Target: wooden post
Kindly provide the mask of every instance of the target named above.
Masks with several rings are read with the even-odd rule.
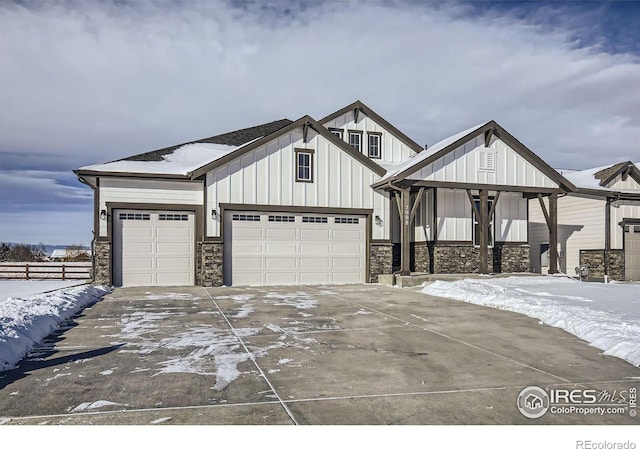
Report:
[[[480,274],[489,274],[488,265],[488,212],[488,191],[485,189],[481,189],[479,193],[480,199],[480,216],[478,217],[478,221],[480,248]]]
[[[65,277],[65,266],[66,265],[62,264],[62,280],[66,280]]]
[[[557,228],[557,201],[558,195],[554,193],[549,196],[549,217],[550,221],[549,226],[549,236],[550,256],[549,273],[551,274],[558,273],[558,258],[557,245],[558,241]]]
[[[410,267],[410,240],[411,232],[410,225],[411,221],[410,200],[410,188],[403,188],[401,194],[401,214],[400,218],[402,222],[401,229],[401,276],[408,276],[411,274]]]
[[[25,264],[25,272],[26,280],[29,280],[30,278],[29,268],[29,264]]]

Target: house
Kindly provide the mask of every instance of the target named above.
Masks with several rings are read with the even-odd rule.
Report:
[[[95,270],[97,283],[120,285],[250,285],[351,283],[376,282],[379,274],[422,272],[511,272],[530,271],[527,206],[530,198],[549,197],[551,202],[551,230],[558,196],[573,191],[573,185],[492,120],[424,149],[359,100],[318,121],[307,115],[295,121],[284,119],[110,162],[80,168],[74,173],[94,190]]]
[[[90,261],[92,255],[91,250],[87,249],[74,248],[70,249],[59,249],[54,249],[49,257],[50,261],[58,262],[73,261]]]
[[[576,186],[576,190],[558,200],[558,236],[559,270],[568,274],[574,274],[577,268],[585,266],[589,267],[589,277],[599,279],[608,278],[616,280],[640,280],[640,171],[637,164],[629,161],[612,165],[578,171],[572,170],[559,171]],[[533,271],[546,272],[551,265],[548,259],[549,243],[543,209],[546,202],[530,202],[530,218],[531,264]]]

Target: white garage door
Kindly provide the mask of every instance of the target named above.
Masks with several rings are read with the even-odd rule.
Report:
[[[173,211],[115,210],[113,226],[114,286],[194,285],[194,233],[195,217],[193,212]]]
[[[366,220],[365,216],[246,212],[227,212],[225,216],[224,231],[225,244],[224,255],[224,265],[225,285],[252,285],[364,283],[366,266]]]
[[[625,250],[625,280],[640,281],[640,224],[632,225],[625,226],[625,240],[624,244]]]

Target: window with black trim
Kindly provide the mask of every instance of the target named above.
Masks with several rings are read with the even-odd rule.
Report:
[[[233,214],[232,218],[234,222],[235,221],[242,221],[259,222],[260,220],[260,215],[244,214]]]
[[[334,222],[334,223],[339,224],[359,224],[359,220],[358,218],[344,217],[335,217]]]
[[[119,219],[122,220],[134,220],[149,221],[150,219],[150,214],[119,213]]]
[[[362,150],[362,132],[360,131],[350,131],[348,132],[349,140],[349,145],[359,152],[363,151]]]
[[[382,156],[381,137],[381,133],[374,133],[370,132],[368,135],[368,154],[370,158],[380,159]]]
[[[274,215],[270,215],[268,219],[269,222],[295,222],[295,216],[290,216]]]
[[[329,128],[329,130],[332,134],[336,136],[340,139],[343,140],[344,138],[344,130],[339,128]]]
[[[188,221],[188,214],[159,214],[159,221]]]
[[[303,216],[302,218],[302,222],[305,223],[320,223],[324,224],[328,223],[328,218],[326,217],[312,216]]]
[[[472,219],[473,225],[472,229],[473,237],[473,243],[476,247],[480,245],[479,226],[479,218],[474,211],[476,207],[480,211],[480,200],[475,198],[475,208],[472,209]],[[488,239],[489,246],[494,246],[494,223],[492,218],[489,223],[488,230],[489,234]],[[493,204],[493,199],[489,199],[487,207],[487,215],[488,217]]]
[[[295,150],[296,168],[296,182],[313,182],[313,151],[309,150]]]

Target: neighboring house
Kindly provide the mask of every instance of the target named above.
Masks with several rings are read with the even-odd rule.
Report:
[[[49,257],[50,261],[60,262],[61,261],[90,261],[92,255],[91,250],[77,249],[70,251],[66,249],[54,249]]]
[[[576,186],[577,190],[558,200],[558,235],[559,269],[568,274],[576,274],[575,269],[582,266],[589,266],[589,277],[600,279],[607,277],[616,280],[640,280],[640,171],[637,163],[623,162],[618,164],[579,171],[565,170],[560,172]],[[534,272],[546,272],[549,266],[548,253],[549,247],[548,232],[544,225],[545,219],[539,202],[530,202],[530,213],[531,266]]]
[[[574,186],[493,121],[467,130],[426,150],[362,103],[358,101],[318,121],[307,115],[293,122],[285,119],[111,162],[76,169],[79,178],[94,189],[95,267],[97,283],[120,285],[251,285],[349,283],[377,282],[378,275],[415,270],[426,272],[529,272],[527,199],[549,195],[553,204],[558,195],[571,191]]]

